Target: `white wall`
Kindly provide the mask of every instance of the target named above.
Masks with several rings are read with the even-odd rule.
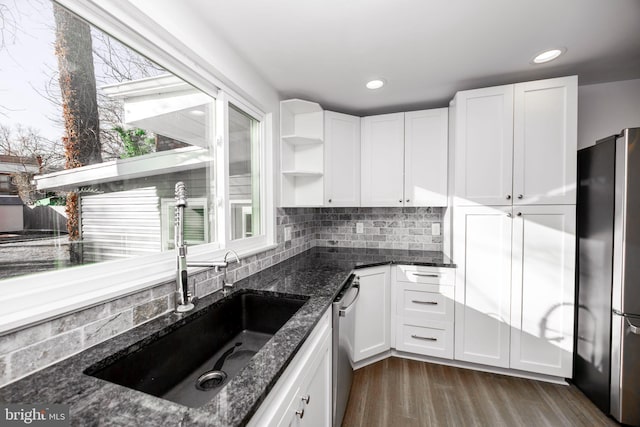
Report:
[[[621,129],[629,127],[640,127],[640,79],[580,86],[578,94],[578,149],[593,145],[599,139],[620,132]]]

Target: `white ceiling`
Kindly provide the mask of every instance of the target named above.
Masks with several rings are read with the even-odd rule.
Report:
[[[286,0],[191,0],[182,4],[192,9],[193,15],[203,18],[285,98],[297,97],[317,101],[326,109],[361,115],[446,106],[456,91],[578,73],[580,85],[609,81],[640,78],[640,0]],[[530,61],[537,52],[554,47],[568,48],[566,54],[549,64],[531,66]],[[388,83],[382,90],[370,91],[364,87],[365,81],[382,76]]]

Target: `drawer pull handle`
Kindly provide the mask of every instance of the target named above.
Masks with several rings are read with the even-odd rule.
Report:
[[[425,273],[419,273],[413,272],[415,273],[411,273],[415,276],[426,277],[430,277],[437,278],[441,276],[439,274]]]
[[[420,304],[433,305],[438,305],[438,302],[434,301],[426,301],[412,300],[412,303]]]
[[[302,396],[301,399],[304,403],[308,405],[310,401],[310,395],[305,395],[307,396]]]
[[[420,336],[413,334],[415,335],[411,335],[411,338],[423,340],[430,341],[437,341],[437,338],[431,337],[424,337]]]
[[[294,413],[301,419],[304,417],[304,409],[300,410],[298,410]]]

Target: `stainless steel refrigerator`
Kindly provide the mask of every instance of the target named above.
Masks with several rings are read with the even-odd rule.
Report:
[[[616,135],[599,140],[595,145],[578,151],[577,250],[578,273],[574,369],[574,382],[596,405],[622,423],[640,427],[640,128],[629,128]]]

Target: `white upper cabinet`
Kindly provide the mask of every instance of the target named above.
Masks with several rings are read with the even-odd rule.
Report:
[[[454,204],[459,205],[510,205],[512,196],[513,117],[513,85],[458,92],[455,98],[455,134],[453,163],[454,171]]]
[[[361,202],[362,206],[404,206],[404,193],[403,189],[404,173],[404,112],[366,117],[362,118],[362,161]]]
[[[325,172],[324,181],[325,185],[324,198],[324,205],[328,207],[337,206],[344,206],[355,207],[360,206],[360,183],[361,175],[360,170],[361,158],[360,154],[361,144],[360,135],[361,125],[359,117],[333,112],[325,111]]]
[[[448,108],[409,112],[405,113],[404,170],[405,174],[404,191],[404,206],[447,206],[447,160],[448,138]]]
[[[577,140],[577,76],[572,76],[461,92],[455,96],[455,130],[453,166],[455,170],[454,195],[454,205],[498,205],[575,204]]]
[[[363,117],[362,122],[362,195],[361,206],[447,206],[447,188],[448,108],[437,109]]]
[[[516,84],[514,88],[514,163],[513,184],[514,204],[576,204],[577,122],[577,76],[567,77]]]
[[[575,240],[575,206],[566,205],[514,206],[511,311],[511,368],[568,378],[572,377],[573,344]]]

